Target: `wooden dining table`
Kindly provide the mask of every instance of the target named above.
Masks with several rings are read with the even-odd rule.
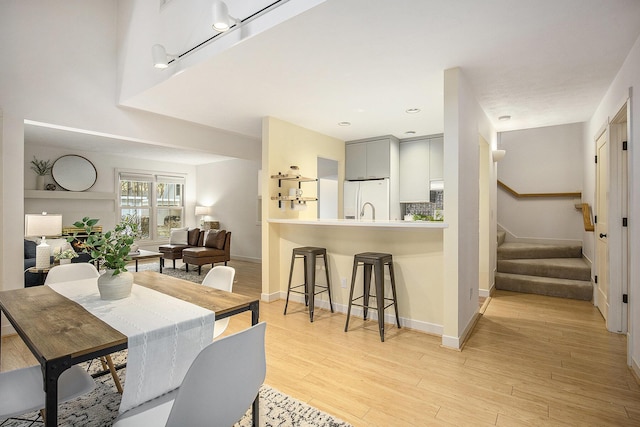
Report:
[[[0,310],[6,317],[38,361],[42,367],[45,396],[45,426],[56,426],[58,415],[57,405],[58,399],[58,378],[67,369],[74,365],[127,348],[127,337],[90,313],[77,303],[68,299],[46,286],[39,286],[12,290],[0,291]],[[145,287],[213,311],[217,320],[247,311],[251,311],[251,324],[256,325],[259,320],[259,300],[239,294],[224,291],[150,271],[134,273],[134,284]],[[253,426],[258,426],[259,413],[258,396],[252,404]]]

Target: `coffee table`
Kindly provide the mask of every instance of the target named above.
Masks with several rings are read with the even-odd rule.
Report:
[[[138,250],[138,254],[130,255],[131,259],[135,261],[135,271],[138,272],[138,261],[148,259],[158,258],[159,262],[159,272],[162,273],[162,263],[161,261],[162,253],[145,250]]]

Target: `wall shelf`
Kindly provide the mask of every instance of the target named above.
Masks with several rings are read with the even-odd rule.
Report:
[[[280,188],[283,181],[298,182],[298,188],[301,188],[301,182],[315,182],[318,180],[315,178],[311,178],[305,177],[298,175],[288,175],[279,173],[276,175],[271,175],[271,179],[278,179],[278,187]],[[295,202],[301,204],[306,204],[307,201],[317,201],[317,197],[303,197],[283,195],[279,192],[277,196],[272,196],[270,200],[277,200],[280,209],[282,206],[282,202],[285,201]]]
[[[89,200],[116,200],[116,193],[98,192],[89,192],[59,191],[33,190],[24,190],[24,199],[66,199]]]

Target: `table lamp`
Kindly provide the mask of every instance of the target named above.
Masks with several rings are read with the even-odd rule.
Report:
[[[56,236],[61,234],[62,226],[62,215],[56,214],[48,215],[45,211],[41,215],[35,214],[29,214],[25,215],[25,236],[32,237],[37,236],[41,236],[41,242],[36,248],[36,263],[35,267],[39,269],[48,268],[51,264],[50,259],[51,253],[49,245],[46,244],[46,236]]]
[[[195,211],[195,215],[197,216],[201,216],[201,219],[200,224],[202,228],[204,224],[204,220],[206,216],[211,215],[211,211],[212,211],[211,207],[207,206],[196,206]]]

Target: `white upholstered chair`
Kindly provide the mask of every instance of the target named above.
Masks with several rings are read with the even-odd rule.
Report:
[[[28,367],[0,373],[0,420],[43,409],[45,405],[45,397],[42,372],[40,365]],[[95,387],[95,383],[92,377],[83,369],[75,365],[62,373],[58,382],[58,402],[62,403],[92,391]]]
[[[97,279],[100,274],[93,264],[89,263],[70,263],[72,264],[59,265],[52,268],[49,272],[45,280],[45,285],[69,281],[89,279]],[[115,368],[113,361],[110,355],[107,355],[99,358],[100,361],[104,370],[109,369],[117,389],[120,394],[122,394],[123,389]]]
[[[257,396],[266,374],[265,341],[266,323],[262,322],[238,333],[224,337],[211,343],[198,354],[186,374],[181,386],[175,390],[126,412],[116,419],[114,427],[153,426],[182,427],[228,427],[233,425],[243,416]]]
[[[202,283],[203,285],[230,292],[232,292],[233,283],[235,275],[235,270],[233,267],[225,266],[214,266],[205,277]],[[219,320],[215,321],[213,338],[215,339],[225,331],[229,322],[229,318]]]

